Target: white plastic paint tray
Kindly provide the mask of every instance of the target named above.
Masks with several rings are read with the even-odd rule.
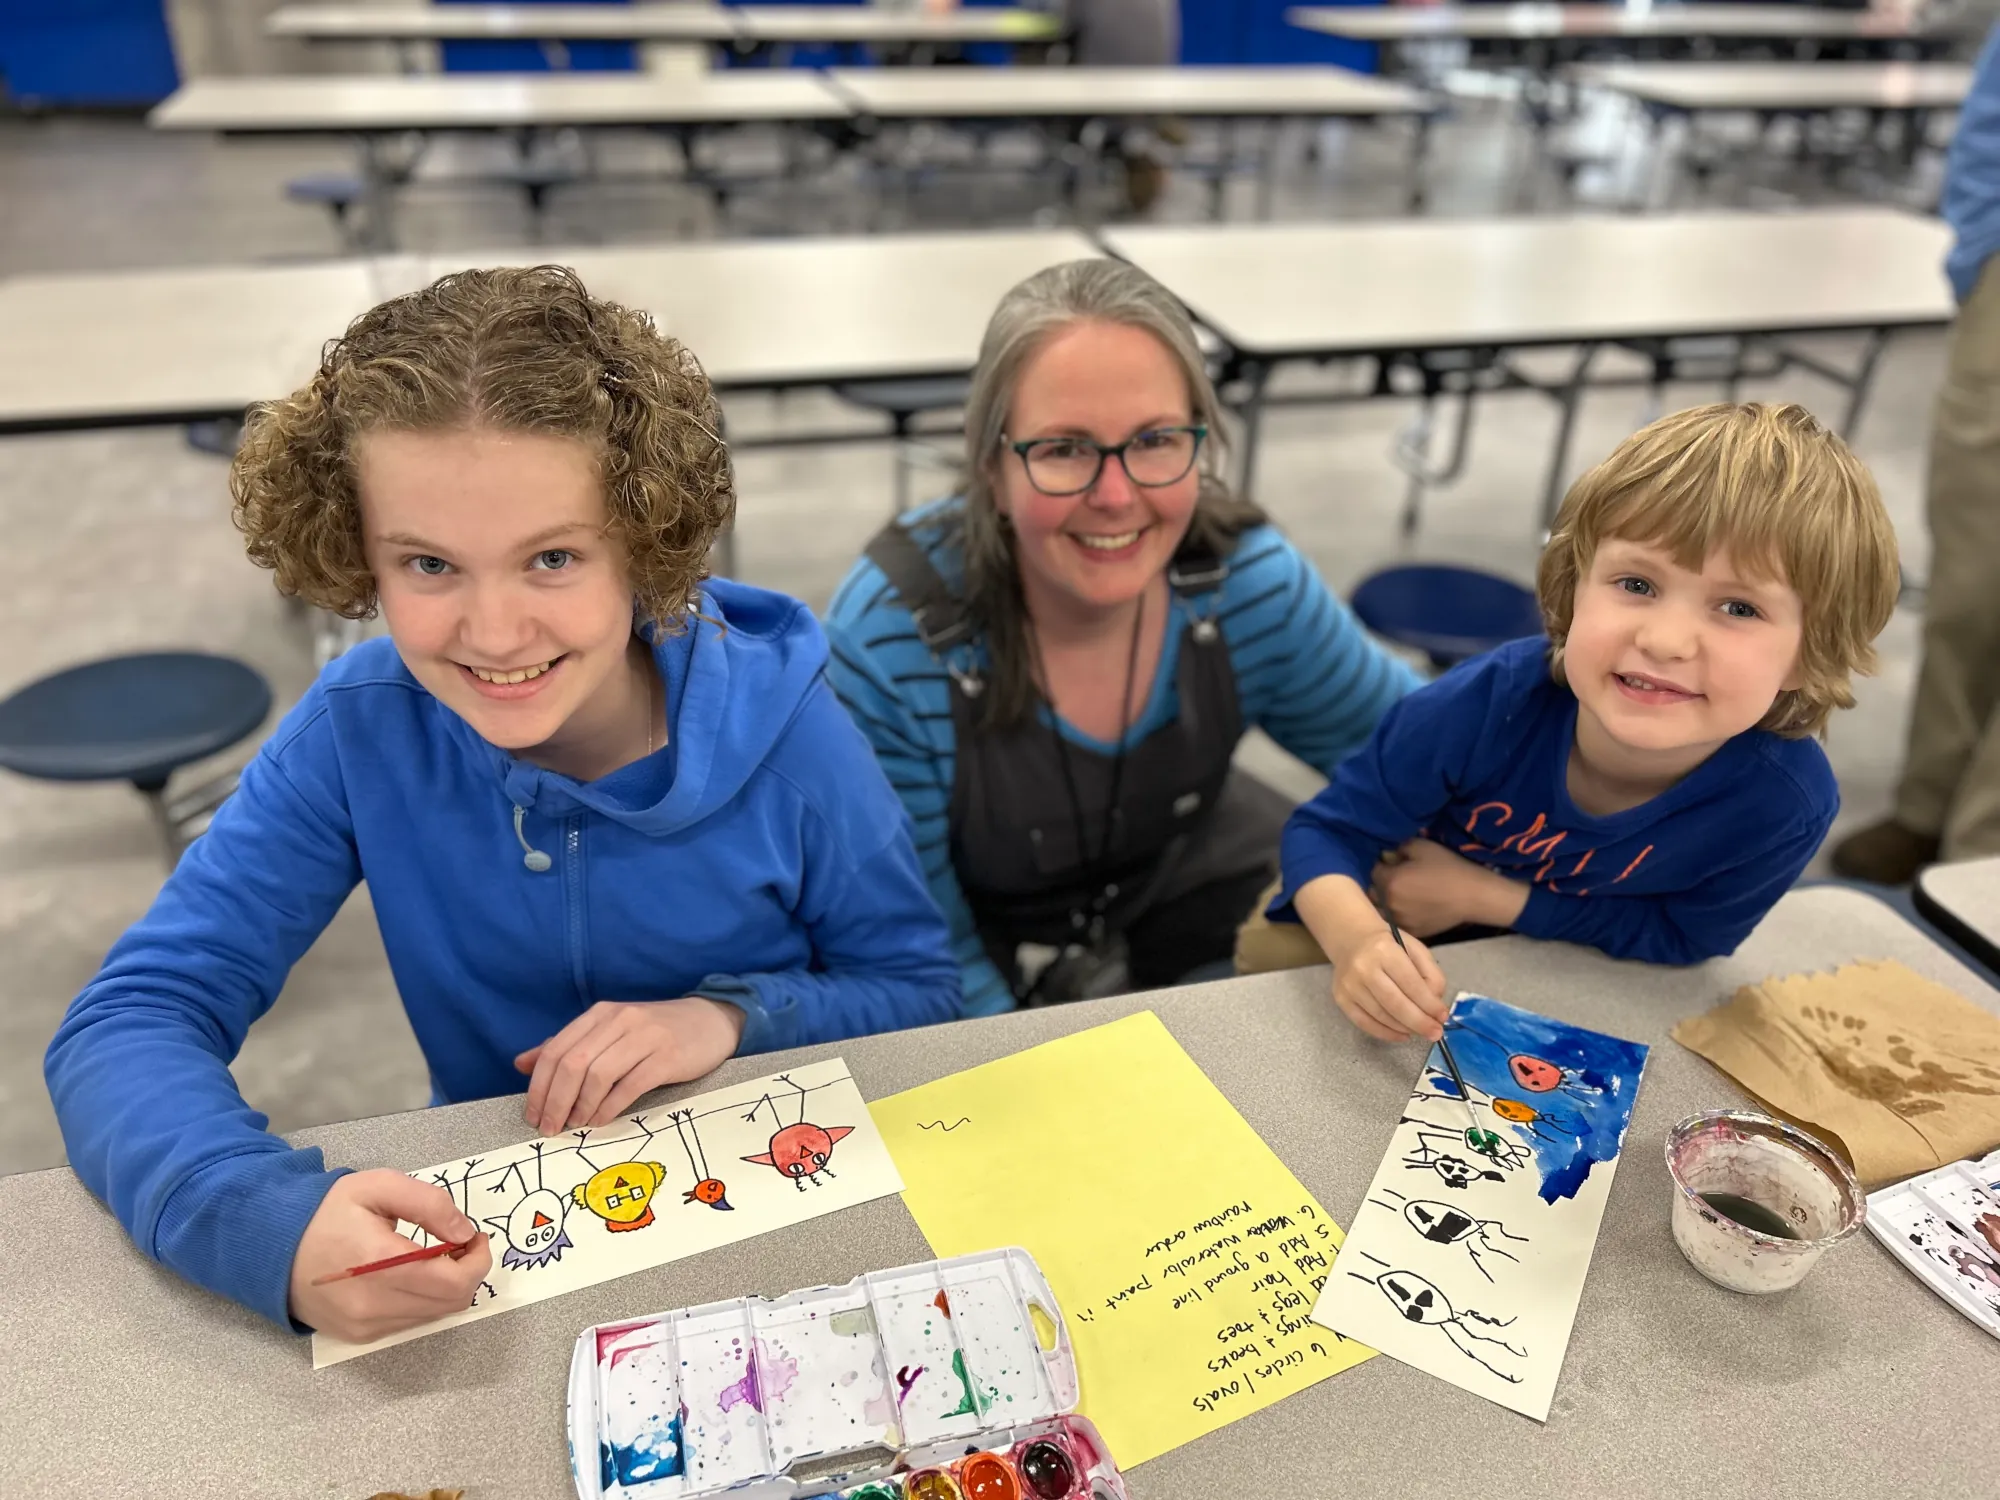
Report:
[[[1080,1394],[1075,1362],[1058,1303],[1031,1255],[1012,1247],[870,1273],[844,1285],[808,1288],[774,1299],[742,1298],[586,1328],[574,1347],[568,1391],[568,1437],[579,1500],[693,1500],[726,1492],[743,1500],[796,1500],[881,1483],[866,1499],[903,1494],[902,1478],[983,1451],[1005,1454],[1044,1437],[1065,1445],[1078,1470],[1074,1497],[1124,1497],[1123,1481],[1089,1423],[1070,1416]]]

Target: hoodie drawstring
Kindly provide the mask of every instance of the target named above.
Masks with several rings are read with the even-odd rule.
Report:
[[[516,837],[524,851],[523,864],[530,872],[542,873],[551,869],[553,861],[549,853],[533,848],[527,840],[523,828],[525,809],[518,804],[513,806],[513,827]]]

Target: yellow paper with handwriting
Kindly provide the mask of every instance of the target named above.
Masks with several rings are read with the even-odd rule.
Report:
[[[1062,1305],[1079,1364],[1082,1412],[1097,1424],[1121,1468],[1141,1463],[1354,1365],[1373,1352],[1308,1321],[1341,1239],[1341,1231],[1150,1011],[1143,1012],[875,1102],[870,1109],[905,1183],[904,1199],[937,1256],[1017,1244],[1033,1252]]]

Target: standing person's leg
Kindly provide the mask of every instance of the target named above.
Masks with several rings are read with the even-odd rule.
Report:
[[[1966,767],[1945,826],[1940,853],[1943,859],[1953,861],[2000,854],[2000,704],[1989,708],[1985,728]]]
[[[1170,66],[1179,60],[1180,32],[1178,0],[1073,0],[1068,12],[1075,27],[1074,60],[1080,66]],[[1124,176],[1128,206],[1141,213],[1155,202],[1166,185],[1166,167],[1157,155],[1160,145],[1147,139],[1154,132],[1133,128],[1118,143],[1118,153]]]
[[[1952,330],[1946,379],[1935,412],[1928,482],[1928,519],[1933,542],[1922,657],[1904,770],[1892,818],[1848,837],[1833,853],[1833,866],[1842,875],[1889,884],[1902,884],[1938,855],[1941,846],[1985,842],[2000,848],[2000,708],[2000,257],[1989,261]]]

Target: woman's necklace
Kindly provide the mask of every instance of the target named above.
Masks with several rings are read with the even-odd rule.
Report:
[[[1094,857],[1087,847],[1087,826],[1066,740],[1062,733],[1051,682],[1031,620],[1029,634],[1035,665],[1050,712],[1050,725],[1057,749],[1085,886],[1092,891],[1088,915],[1077,913],[1079,927],[1086,925],[1092,946],[1104,939],[1104,919],[1112,894],[1101,878],[1108,864],[1121,795],[1130,708],[1142,638],[1145,596],[1141,594],[1137,603],[1115,733],[1116,746],[1098,846]]]

